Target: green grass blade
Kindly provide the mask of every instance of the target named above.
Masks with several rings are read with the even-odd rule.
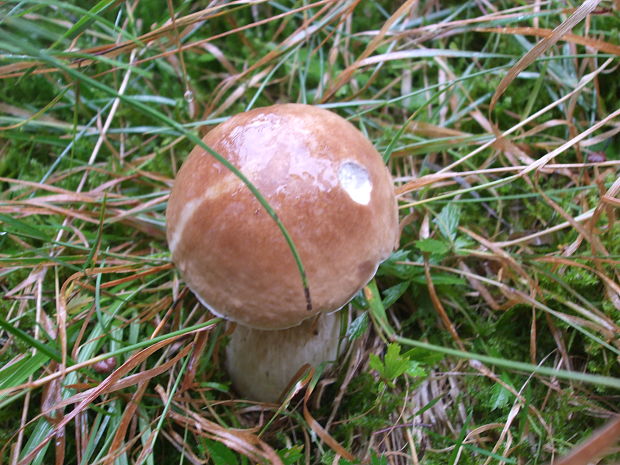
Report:
[[[62,362],[62,358],[58,350],[36,339],[24,331],[10,323],[1,317],[0,318],[0,327],[9,333],[25,342],[30,346],[36,349],[50,358],[58,362]]]

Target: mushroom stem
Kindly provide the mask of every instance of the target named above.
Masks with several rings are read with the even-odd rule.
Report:
[[[245,398],[263,402],[277,402],[294,376],[305,363],[317,368],[321,363],[337,360],[340,326],[340,315],[333,314],[321,314],[317,317],[306,320],[297,326],[282,330],[265,330],[253,329],[246,326],[237,325],[226,348],[226,365],[236,391]]]

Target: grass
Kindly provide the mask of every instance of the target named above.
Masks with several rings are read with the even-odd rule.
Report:
[[[618,430],[594,431],[617,418],[619,397],[620,227],[618,222],[620,146],[618,66],[620,15],[616,2],[590,1],[568,7],[564,2],[317,1],[281,2],[118,2],[103,0],[91,6],[78,2],[24,0],[0,4],[0,382],[0,464],[300,463],[432,464],[585,464],[584,459],[559,459],[581,444],[583,454],[599,453],[601,464],[620,460],[612,441]],[[226,326],[197,303],[171,264],[164,233],[166,201],[177,169],[205,129],[240,111],[281,102],[301,102],[324,106],[347,118],[371,139],[391,168],[399,201],[402,232],[400,248],[349,306],[348,347],[336,370],[320,378],[303,376],[301,390],[279,406],[250,403],[236,397],[221,363]]]

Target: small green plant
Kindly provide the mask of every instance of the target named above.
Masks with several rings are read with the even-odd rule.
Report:
[[[401,345],[394,343],[390,343],[387,348],[383,361],[376,354],[370,354],[369,364],[372,369],[377,371],[382,380],[391,388],[395,387],[394,382],[404,374],[413,378],[424,378],[427,374],[420,363],[410,358],[411,351],[401,354]]]

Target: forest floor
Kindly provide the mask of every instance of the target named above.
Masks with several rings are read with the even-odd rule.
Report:
[[[620,414],[620,222],[618,216],[620,201],[620,2],[498,1],[213,1],[143,0],[84,2],[13,0],[0,5],[0,464],[369,464],[554,464],[618,463],[620,456],[611,431],[594,433]],[[252,108],[286,102],[309,103],[337,112],[366,134],[391,168],[398,199],[402,234],[399,249],[380,268],[375,279],[347,305],[346,351],[321,380],[303,378],[282,404],[261,404],[238,398],[222,365],[227,326],[198,303],[172,264],[165,237],[165,211],[174,176],[199,135],[232,115]],[[560,459],[580,444],[587,459]]]

